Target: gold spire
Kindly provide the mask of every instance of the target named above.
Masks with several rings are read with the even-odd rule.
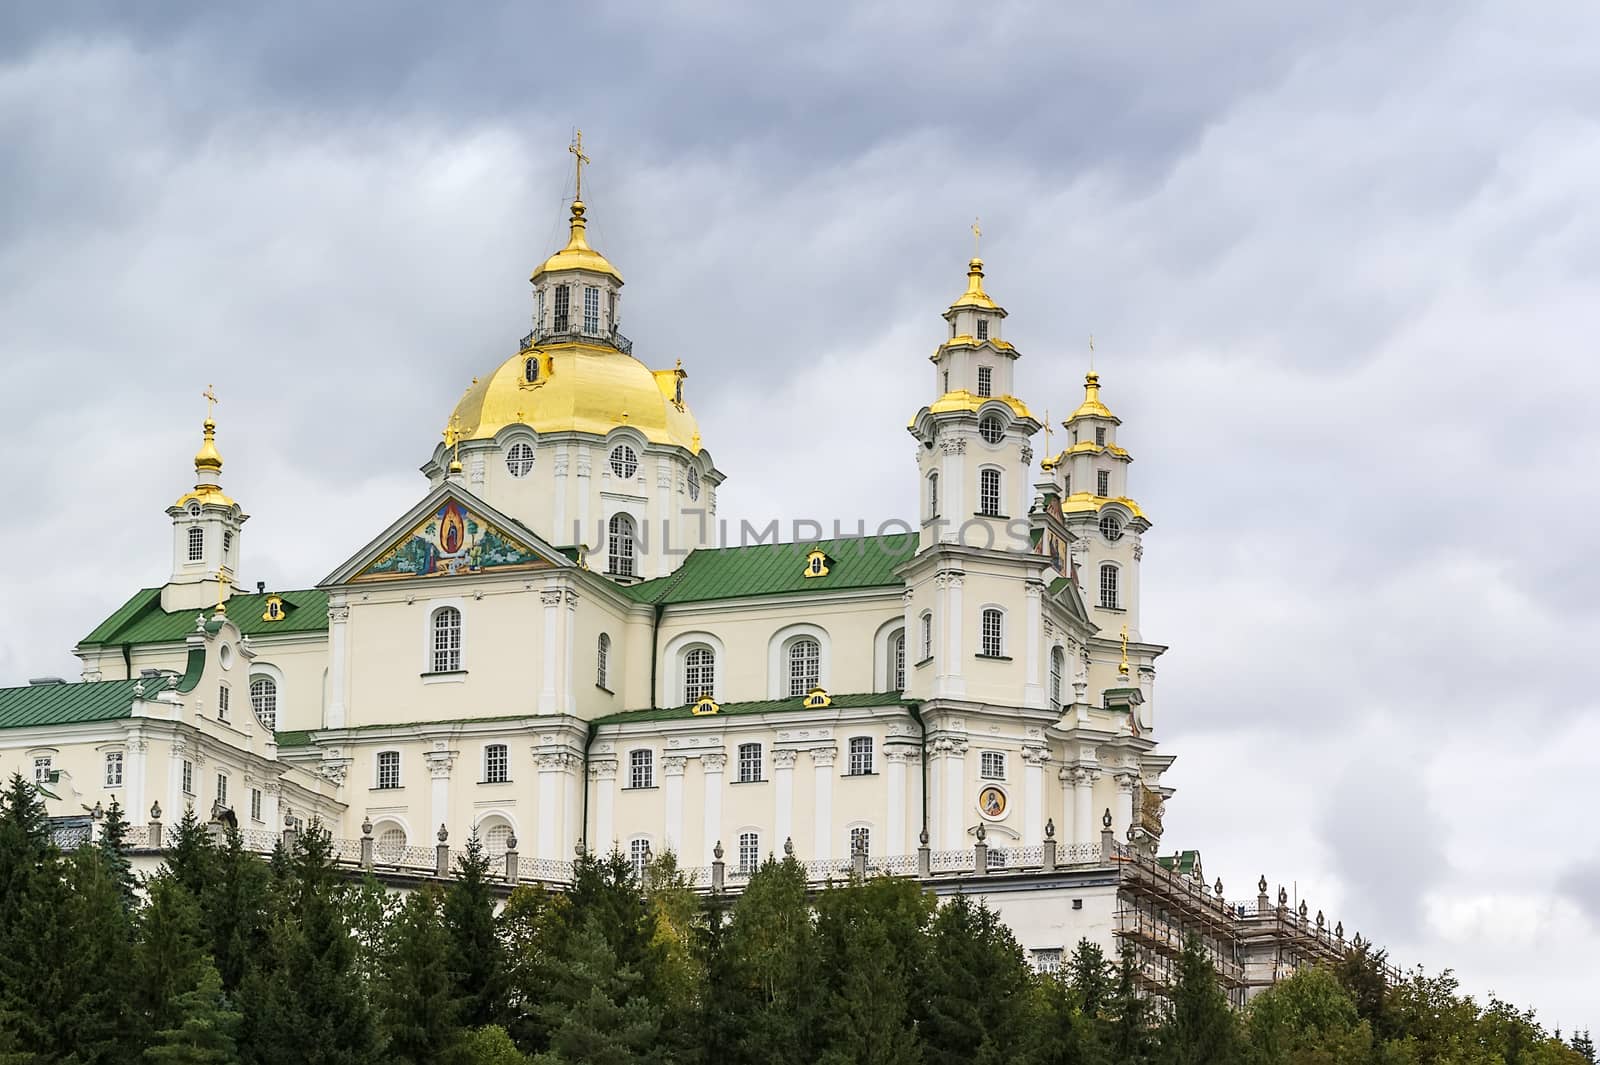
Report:
[[[974,257],[969,262],[967,290],[951,306],[951,310],[962,307],[976,307],[988,310],[1000,310],[999,306],[986,293],[983,286],[983,262],[981,258]],[[974,231],[979,232],[975,224]]]
[[[583,166],[591,161],[583,152],[582,137],[582,129],[576,129],[573,142],[569,146],[568,150],[575,156],[575,200],[581,204],[582,198],[581,184]]]
[[[203,425],[203,443],[195,457],[195,466],[198,473],[203,472],[213,474],[219,474],[222,468],[222,458],[215,444],[215,436],[214,407],[217,401],[213,386],[209,385],[202,395],[208,402],[208,413]]]
[[[974,222],[971,228],[974,236],[974,259],[979,259],[980,253],[980,242],[982,234],[979,217],[975,217]]]
[[[568,149],[573,154],[576,176],[576,195],[571,207],[569,241],[565,248],[550,257],[534,272],[530,280],[535,281],[546,273],[558,270],[580,269],[607,275],[622,284],[621,275],[601,254],[590,246],[586,237],[586,205],[582,199],[581,184],[583,166],[592,160],[582,150],[582,138],[580,129]]]
[[[1128,626],[1124,624],[1121,630],[1121,661],[1119,667],[1119,673],[1124,679],[1128,678],[1130,671],[1130,665],[1128,655]]]
[[[1083,417],[1097,417],[1110,420],[1120,424],[1120,420],[1104,405],[1099,396],[1099,375],[1091,369],[1085,376],[1085,400],[1066,420],[1062,425],[1069,425],[1074,421]]]
[[[445,446],[452,451],[452,458],[448,468],[449,474],[458,474],[462,472],[462,466],[459,460],[460,424],[459,414],[453,413],[450,421],[443,432]]]
[[[1043,422],[1044,444],[1045,457],[1041,461],[1041,470],[1045,472],[1053,470],[1057,464],[1056,457],[1051,455],[1051,438],[1052,432],[1051,419],[1048,408],[1045,409]]]

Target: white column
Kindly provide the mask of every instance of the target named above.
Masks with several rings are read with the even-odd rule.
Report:
[[[580,530],[580,543],[587,543],[591,556],[598,556],[590,560],[590,565],[603,570],[606,547],[604,533],[590,526],[590,498],[592,489],[591,470],[591,451],[587,445],[573,445],[576,452],[576,475],[578,510],[578,526]],[[595,543],[587,542],[596,539],[601,542]]]
[[[726,754],[719,751],[701,754],[704,788],[703,806],[704,810],[703,839],[704,862],[708,865],[714,860],[713,851],[722,831],[722,803],[724,770],[727,758]]]
[[[565,713],[575,716],[577,712],[577,689],[574,668],[575,663],[576,623],[576,606],[579,596],[573,589],[565,589],[564,594],[566,609],[563,616],[561,639],[564,648],[563,661],[562,689],[564,696],[560,701]]]
[[[915,845],[908,840],[906,828],[907,794],[907,766],[917,757],[915,748],[892,747],[885,750],[888,809],[886,832],[882,853],[889,856],[914,853]]]
[[[138,732],[129,737],[125,757],[124,816],[130,825],[145,825],[148,820],[148,810],[145,796],[147,773],[148,743]]]
[[[560,860],[571,860],[576,845],[585,831],[581,821],[583,816],[582,797],[582,758],[578,755],[570,753],[563,775],[564,782],[563,815],[562,830],[558,852]]]
[[[539,708],[540,714],[554,714],[558,712],[558,650],[559,606],[562,600],[562,591],[557,588],[545,588],[540,594],[543,611],[542,617],[543,631],[542,678]]]
[[[342,593],[331,596],[328,609],[329,629],[329,688],[323,726],[332,729],[345,728],[347,719],[348,651],[348,630],[349,608]]]
[[[837,747],[814,747],[808,752],[812,759],[814,775],[814,826],[811,858],[820,861],[831,859],[831,846],[833,833],[832,788]]]
[[[281,811],[281,783],[275,779],[263,784],[263,821],[268,826],[267,830],[276,833],[281,833],[284,828]]]
[[[570,756],[559,752],[547,752],[534,755],[534,760],[537,771],[537,790],[536,811],[537,821],[536,854],[539,859],[559,860],[558,826],[561,813],[559,801],[560,787],[560,775],[565,767],[565,760]]]
[[[656,468],[657,480],[657,493],[653,526],[641,531],[645,537],[650,555],[650,572],[652,576],[665,576],[670,572],[669,558],[667,552],[667,533],[670,513],[673,475],[672,465],[666,455],[657,456]],[[673,529],[673,533],[681,536],[681,531]]]
[[[959,849],[965,842],[963,819],[964,807],[963,799],[966,785],[965,772],[965,756],[968,746],[964,739],[948,739],[941,742],[947,743],[944,765],[944,825],[940,845],[942,849]]]
[[[1118,842],[1126,842],[1128,832],[1132,825],[1134,791],[1139,782],[1139,776],[1135,771],[1118,772],[1115,779],[1117,789],[1113,812],[1113,831]]]
[[[182,766],[188,747],[187,741],[180,738],[173,740],[170,752],[167,796],[164,803],[163,820],[167,825],[175,825],[182,815],[184,810],[181,783]],[[280,830],[283,826],[279,824],[275,827]]]
[[[1075,809],[1075,769],[1064,766],[1058,770],[1058,778],[1061,796],[1061,814],[1058,824],[1058,839],[1068,844],[1076,842],[1077,823]]]
[[[941,444],[943,454],[939,487],[941,496],[940,515],[946,523],[940,530],[940,540],[947,542],[957,540],[959,527],[969,517],[968,508],[964,501],[965,493],[964,461],[965,439],[946,439]]]
[[[1029,746],[1023,749],[1024,845],[1031,846],[1044,840],[1044,767],[1049,757],[1046,748]]]
[[[1024,707],[1042,708],[1046,705],[1042,674],[1043,639],[1042,628],[1042,605],[1043,585],[1029,580],[1026,586],[1026,641],[1025,654],[1026,676],[1023,698]],[[1036,838],[1030,835],[1030,841]]]
[[[1076,792],[1074,842],[1081,843],[1091,843],[1097,840],[1094,805],[1094,784],[1099,775],[1098,770],[1093,768],[1080,767],[1075,770],[1074,787]]]
[[[965,693],[965,664],[962,657],[963,604],[962,599],[963,575],[954,572],[947,577],[947,608],[942,622],[947,638],[947,661],[945,667],[947,671],[944,688],[946,695],[959,696]]]
[[[441,824],[449,827],[449,790],[450,776],[456,751],[449,750],[445,740],[434,741],[433,747],[425,756],[430,774],[430,819],[424,834],[423,846],[429,845]],[[465,845],[465,836],[461,834],[470,831],[470,824],[451,830],[451,843],[457,847]]]
[[[552,539],[555,543],[581,542],[582,534],[574,540],[573,530],[566,528],[566,506],[568,490],[568,472],[569,464],[568,445],[563,443],[556,446],[553,462],[553,497],[551,501],[552,520],[555,535]]]
[[[594,791],[595,826],[593,835],[588,838],[588,846],[591,851],[603,855],[607,854],[616,842],[614,827],[614,801],[618,762],[615,758],[590,761],[589,774]]]
[[[792,838],[793,832],[792,818],[793,814],[793,778],[798,752],[791,749],[775,749],[773,753],[775,799],[774,846],[770,849],[775,853],[781,853],[783,842]]]
[[[682,756],[666,756],[661,761],[663,775],[665,816],[666,820],[664,834],[665,848],[673,851],[682,862],[683,808],[684,775],[687,759]]]

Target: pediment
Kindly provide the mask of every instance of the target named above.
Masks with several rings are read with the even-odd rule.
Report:
[[[351,559],[325,578],[322,585],[440,578],[517,572],[572,566],[572,561],[533,532],[458,486],[447,482],[439,486]]]

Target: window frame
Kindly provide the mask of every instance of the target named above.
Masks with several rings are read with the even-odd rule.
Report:
[[[872,834],[872,826],[863,824],[856,824],[848,827],[846,841],[846,853],[852,860],[856,852],[856,841],[859,835],[864,841],[862,849],[862,854],[870,858],[871,854]]]
[[[1007,427],[1004,418],[997,414],[991,413],[982,416],[979,421],[978,428],[980,437],[985,444],[992,446],[998,446],[1004,443]]]
[[[996,518],[1004,517],[1001,507],[1004,497],[1002,471],[996,467],[986,466],[979,469],[978,516]]]
[[[125,774],[125,752],[119,750],[104,752],[103,785],[106,788],[119,788],[123,786]]]
[[[739,833],[737,841],[737,872],[743,876],[753,875],[760,865],[760,835],[758,831],[748,830]]]
[[[993,396],[993,368],[989,366],[978,366],[977,371],[977,397],[988,398]]]
[[[989,339],[989,322],[987,318],[979,317],[976,322],[976,339],[980,341],[985,341]]]
[[[1097,495],[1103,498],[1110,498],[1110,471],[1105,469],[1100,469],[1096,471],[1096,481]]]
[[[613,476],[621,480],[630,481],[637,477],[639,462],[638,453],[630,443],[622,442],[613,446],[608,453],[607,464]]]
[[[684,705],[692,704],[706,697],[715,698],[718,651],[708,643],[696,642],[683,647],[680,670]]]
[[[600,289],[596,286],[585,286],[583,294],[583,333],[590,335],[598,335],[601,329],[600,322]]]
[[[190,759],[182,759],[180,769],[180,782],[181,790],[184,795],[192,797],[196,795],[193,778],[194,764]]]
[[[631,748],[628,753],[628,784],[623,790],[648,790],[656,787],[654,772],[654,748]]]
[[[552,316],[552,334],[563,334],[568,332],[570,327],[571,307],[571,297],[567,285],[554,285]]]
[[[758,783],[764,781],[765,754],[763,743],[756,741],[739,743],[736,749],[736,783]]]
[[[641,835],[632,837],[629,841],[628,857],[635,879],[642,881],[647,868],[645,858],[647,854],[653,856],[650,837]]]
[[[607,571],[609,575],[620,577],[638,577],[637,525],[632,515],[625,511],[617,511],[607,521]]]
[[[276,677],[266,673],[255,673],[250,676],[248,688],[252,714],[257,723],[270,732],[276,732],[278,696],[278,682]],[[261,691],[257,692],[260,685],[267,686]],[[263,717],[264,712],[270,717],[270,721]]]
[[[218,682],[217,717],[219,721],[228,722],[231,709],[231,692],[230,685],[225,682]]]
[[[980,612],[980,648],[979,657],[988,658],[1006,658],[1005,610],[1001,607],[990,605],[982,608]]]
[[[918,664],[926,663],[934,658],[934,635],[933,614],[932,610],[925,610],[919,616],[919,630],[921,653]]]
[[[205,543],[205,531],[203,527],[196,525],[188,527],[186,534],[187,538],[186,559],[187,563],[192,564],[204,561]]]
[[[262,791],[258,788],[250,788],[249,815],[252,822],[259,823],[263,822]]]
[[[1120,577],[1121,566],[1111,562],[1102,562],[1099,568],[1098,582],[1099,594],[1099,608],[1103,609],[1122,610],[1121,582]]]
[[[980,780],[1006,781],[1006,767],[1007,760],[1005,751],[983,750],[980,754],[980,763],[979,776]]]
[[[228,788],[229,778],[226,772],[218,772],[216,776],[216,797],[215,801],[218,806],[229,809],[228,802]]]
[[[907,638],[905,630],[901,628],[892,633],[889,639],[889,655],[890,691],[901,692],[905,690],[907,676],[906,672],[907,662],[906,646]]]
[[[940,514],[939,483],[939,471],[931,471],[926,478],[927,490],[926,497],[927,517],[929,521],[939,518]]]
[[[504,458],[507,471],[512,478],[520,480],[532,473],[535,462],[535,450],[527,440],[516,440],[507,448]]]
[[[464,613],[459,605],[443,604],[434,608],[429,614],[430,649],[428,673],[438,675],[464,672]]]
[[[875,742],[873,736],[851,736],[847,741],[847,771],[845,775],[853,777],[876,775]]]
[[[785,690],[789,697],[802,697],[821,685],[822,643],[817,637],[807,634],[803,634],[786,641],[784,649],[785,677]]]
[[[400,790],[404,787],[401,752],[397,749],[386,749],[374,752],[374,777],[373,790]],[[392,768],[392,774],[385,771]]]
[[[609,693],[611,689],[609,685],[609,664],[611,645],[611,639],[608,633],[602,632],[597,636],[596,651],[596,687]]]
[[[1065,650],[1060,644],[1051,646],[1049,658],[1049,697],[1053,709],[1060,710],[1064,705]]]
[[[484,744],[482,751],[482,777],[480,782],[484,784],[502,784],[511,783],[509,768],[510,764],[508,744],[497,742]]]

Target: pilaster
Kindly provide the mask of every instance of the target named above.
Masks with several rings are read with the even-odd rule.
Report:
[[[709,865],[713,859],[712,851],[721,834],[723,785],[727,756],[721,752],[706,752],[701,755],[704,791],[703,800],[704,817],[702,846],[706,856],[705,863]]]
[[[833,823],[832,804],[833,779],[837,748],[831,745],[811,748],[808,752],[812,760],[814,775],[814,822],[812,851],[815,860],[824,861],[831,859],[832,827]]]
[[[773,773],[775,796],[775,813],[774,830],[777,844],[793,837],[793,784],[794,770],[799,752],[793,749],[778,748],[773,751]]]
[[[672,850],[682,860],[682,846],[684,807],[684,780],[687,758],[683,756],[671,755],[662,758],[661,762],[666,823],[664,831],[665,848]]]

